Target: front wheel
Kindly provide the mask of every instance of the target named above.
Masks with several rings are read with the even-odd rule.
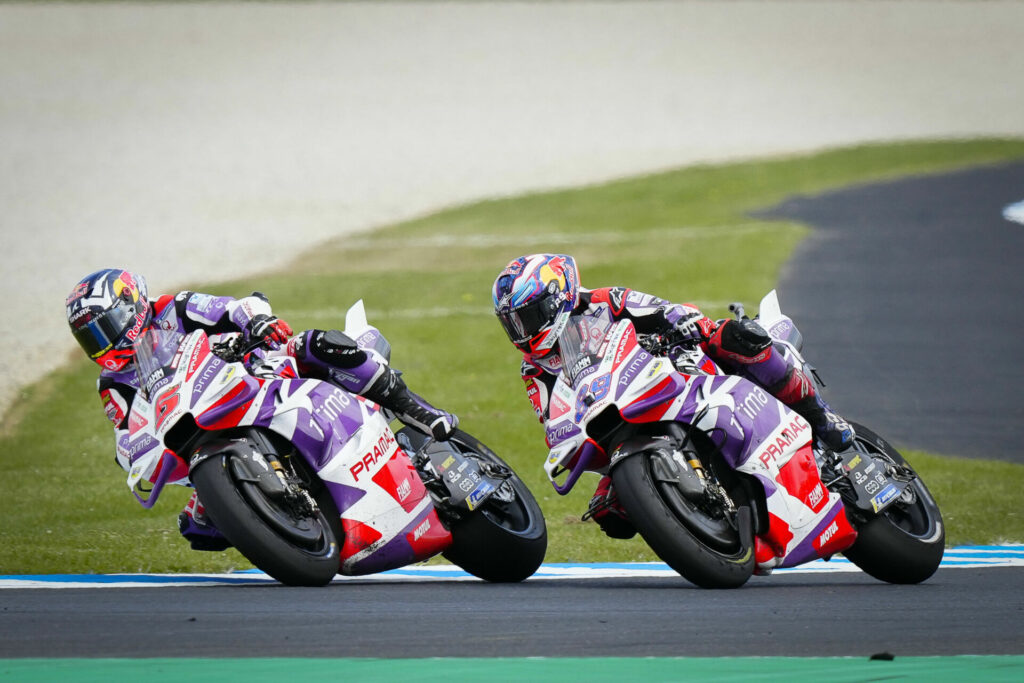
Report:
[[[335,529],[330,519],[338,517],[337,512],[321,508],[329,499],[320,495],[320,505],[313,505],[306,497],[278,497],[268,495],[232,461],[240,456],[235,445],[230,445],[221,452],[211,455],[194,466],[189,475],[199,498],[217,528],[255,566],[286,585],[301,586],[319,586],[328,584],[339,570],[340,563],[338,542],[340,521]]]
[[[481,506],[449,525],[454,541],[443,553],[444,557],[467,572],[486,581],[504,583],[520,582],[533,575],[543,562],[547,546],[546,525],[539,505],[526,485],[497,454],[476,438],[460,429],[447,442],[462,453],[473,458],[509,469],[510,475],[503,485]],[[423,435],[409,428],[402,429],[417,448],[424,441]]]
[[[673,468],[674,463],[667,453],[655,450],[631,454],[615,465],[611,472],[614,488],[631,521],[654,552],[673,569],[689,581],[703,588],[735,588],[744,585],[753,573],[754,559],[749,509],[741,507],[735,514],[728,511],[719,500],[708,498],[697,500],[684,494]]]
[[[920,477],[916,475],[903,496],[884,510],[881,514],[855,526],[859,534],[854,544],[842,554],[868,574],[880,580],[897,584],[920,583],[933,575],[940,565],[944,552],[944,526],[938,506]],[[900,453],[886,441],[863,425],[853,424],[859,444],[875,459],[914,472]]]

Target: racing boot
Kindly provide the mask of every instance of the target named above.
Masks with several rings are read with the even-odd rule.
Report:
[[[806,419],[811,426],[815,436],[831,450],[837,452],[845,450],[853,444],[855,433],[851,425],[843,418],[832,410],[826,402],[821,399],[817,392],[788,406]]]
[[[458,420],[456,416],[433,406],[416,394],[410,391],[398,373],[385,364],[380,364],[381,374],[360,394],[394,413],[399,420],[432,435],[436,440],[443,441],[448,439],[453,435],[458,424]]]
[[[203,506],[199,501],[194,491],[191,497],[178,517],[178,528],[183,537],[189,541],[192,550],[209,551],[223,551],[232,545],[219,531],[206,514]]]
[[[322,376],[345,389],[362,396],[393,412],[402,421],[432,435],[436,440],[447,440],[453,434],[458,423],[456,416],[436,408],[417,395],[410,391],[398,373],[358,346],[355,341],[339,330],[310,330],[290,340],[287,351],[298,360],[301,373]]]
[[[611,477],[605,474],[600,481],[591,500],[587,511],[583,516],[583,521],[593,519],[607,536],[618,539],[628,539],[636,536],[637,530],[620,504],[612,487]]]

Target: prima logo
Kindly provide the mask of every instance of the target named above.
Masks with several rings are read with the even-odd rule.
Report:
[[[752,421],[769,402],[769,398],[763,390],[758,387],[748,393],[744,400],[736,405],[736,409],[741,412]]]

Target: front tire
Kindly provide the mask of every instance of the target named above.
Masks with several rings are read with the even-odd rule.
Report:
[[[911,584],[923,582],[934,574],[941,562],[944,552],[944,524],[937,504],[919,475],[910,485],[914,500],[909,503],[900,500],[887,507],[881,514],[855,526],[859,535],[853,546],[842,553],[852,562],[868,574],[882,581],[897,584]],[[852,423],[856,433],[857,442],[867,450],[894,464],[913,470],[900,453],[886,441],[863,425]]]
[[[338,534],[330,520],[339,518],[337,511],[323,509],[324,504],[332,505],[328,497],[319,496],[319,509],[312,513],[295,511],[294,507],[269,497],[254,484],[237,478],[231,465],[232,454],[227,452],[212,455],[196,465],[190,473],[190,478],[204,507],[218,529],[256,567],[284,584],[294,586],[320,586],[328,584],[338,572],[340,566]]]
[[[755,562],[751,537],[750,509],[741,508],[731,522],[729,513],[713,514],[685,496],[670,476],[659,475],[659,458],[668,456],[658,451],[645,451],[627,456],[613,467],[611,474],[614,488],[631,521],[654,552],[673,569],[695,585],[705,588],[736,588],[745,584],[753,573]]]

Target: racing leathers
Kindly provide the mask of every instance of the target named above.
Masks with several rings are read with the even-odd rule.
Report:
[[[851,443],[854,435],[851,427],[829,407],[815,391],[813,383],[774,346],[770,336],[754,320],[713,321],[691,304],[675,304],[651,295],[621,287],[590,289],[580,288],[580,300],[572,315],[611,315],[614,320],[630,319],[639,334],[665,334],[674,330],[688,330],[703,352],[725,372],[741,375],[754,382],[809,421],[814,433],[825,445],[834,450],[844,449]],[[561,368],[561,360],[557,347],[546,352],[524,355],[521,371],[529,399],[540,421],[546,422],[551,394]],[[604,476],[599,483],[586,517],[592,517],[609,536],[628,539],[636,533],[617,500],[609,477]]]
[[[458,422],[455,416],[435,408],[409,390],[397,372],[360,349],[353,340],[340,331],[307,330],[289,339],[283,349],[270,353],[285,353],[295,358],[301,375],[330,381],[347,390],[365,397],[394,412],[398,418],[430,433],[437,439],[448,439]],[[164,295],[152,303],[152,326],[185,334],[202,329],[216,342],[221,334],[241,333],[251,339],[259,337],[275,343],[284,340],[280,333],[282,329],[290,333],[287,325],[278,325],[266,298],[260,293],[238,299],[183,290],[175,296]],[[129,471],[134,456],[149,442],[130,432],[129,418],[132,404],[138,394],[139,382],[134,366],[130,364],[120,371],[102,370],[97,385],[107,415],[115,429],[115,459],[124,470]],[[179,531],[197,550],[222,550],[230,545],[206,516],[202,503],[193,494],[178,518]],[[182,468],[171,482],[188,485],[186,469]]]

